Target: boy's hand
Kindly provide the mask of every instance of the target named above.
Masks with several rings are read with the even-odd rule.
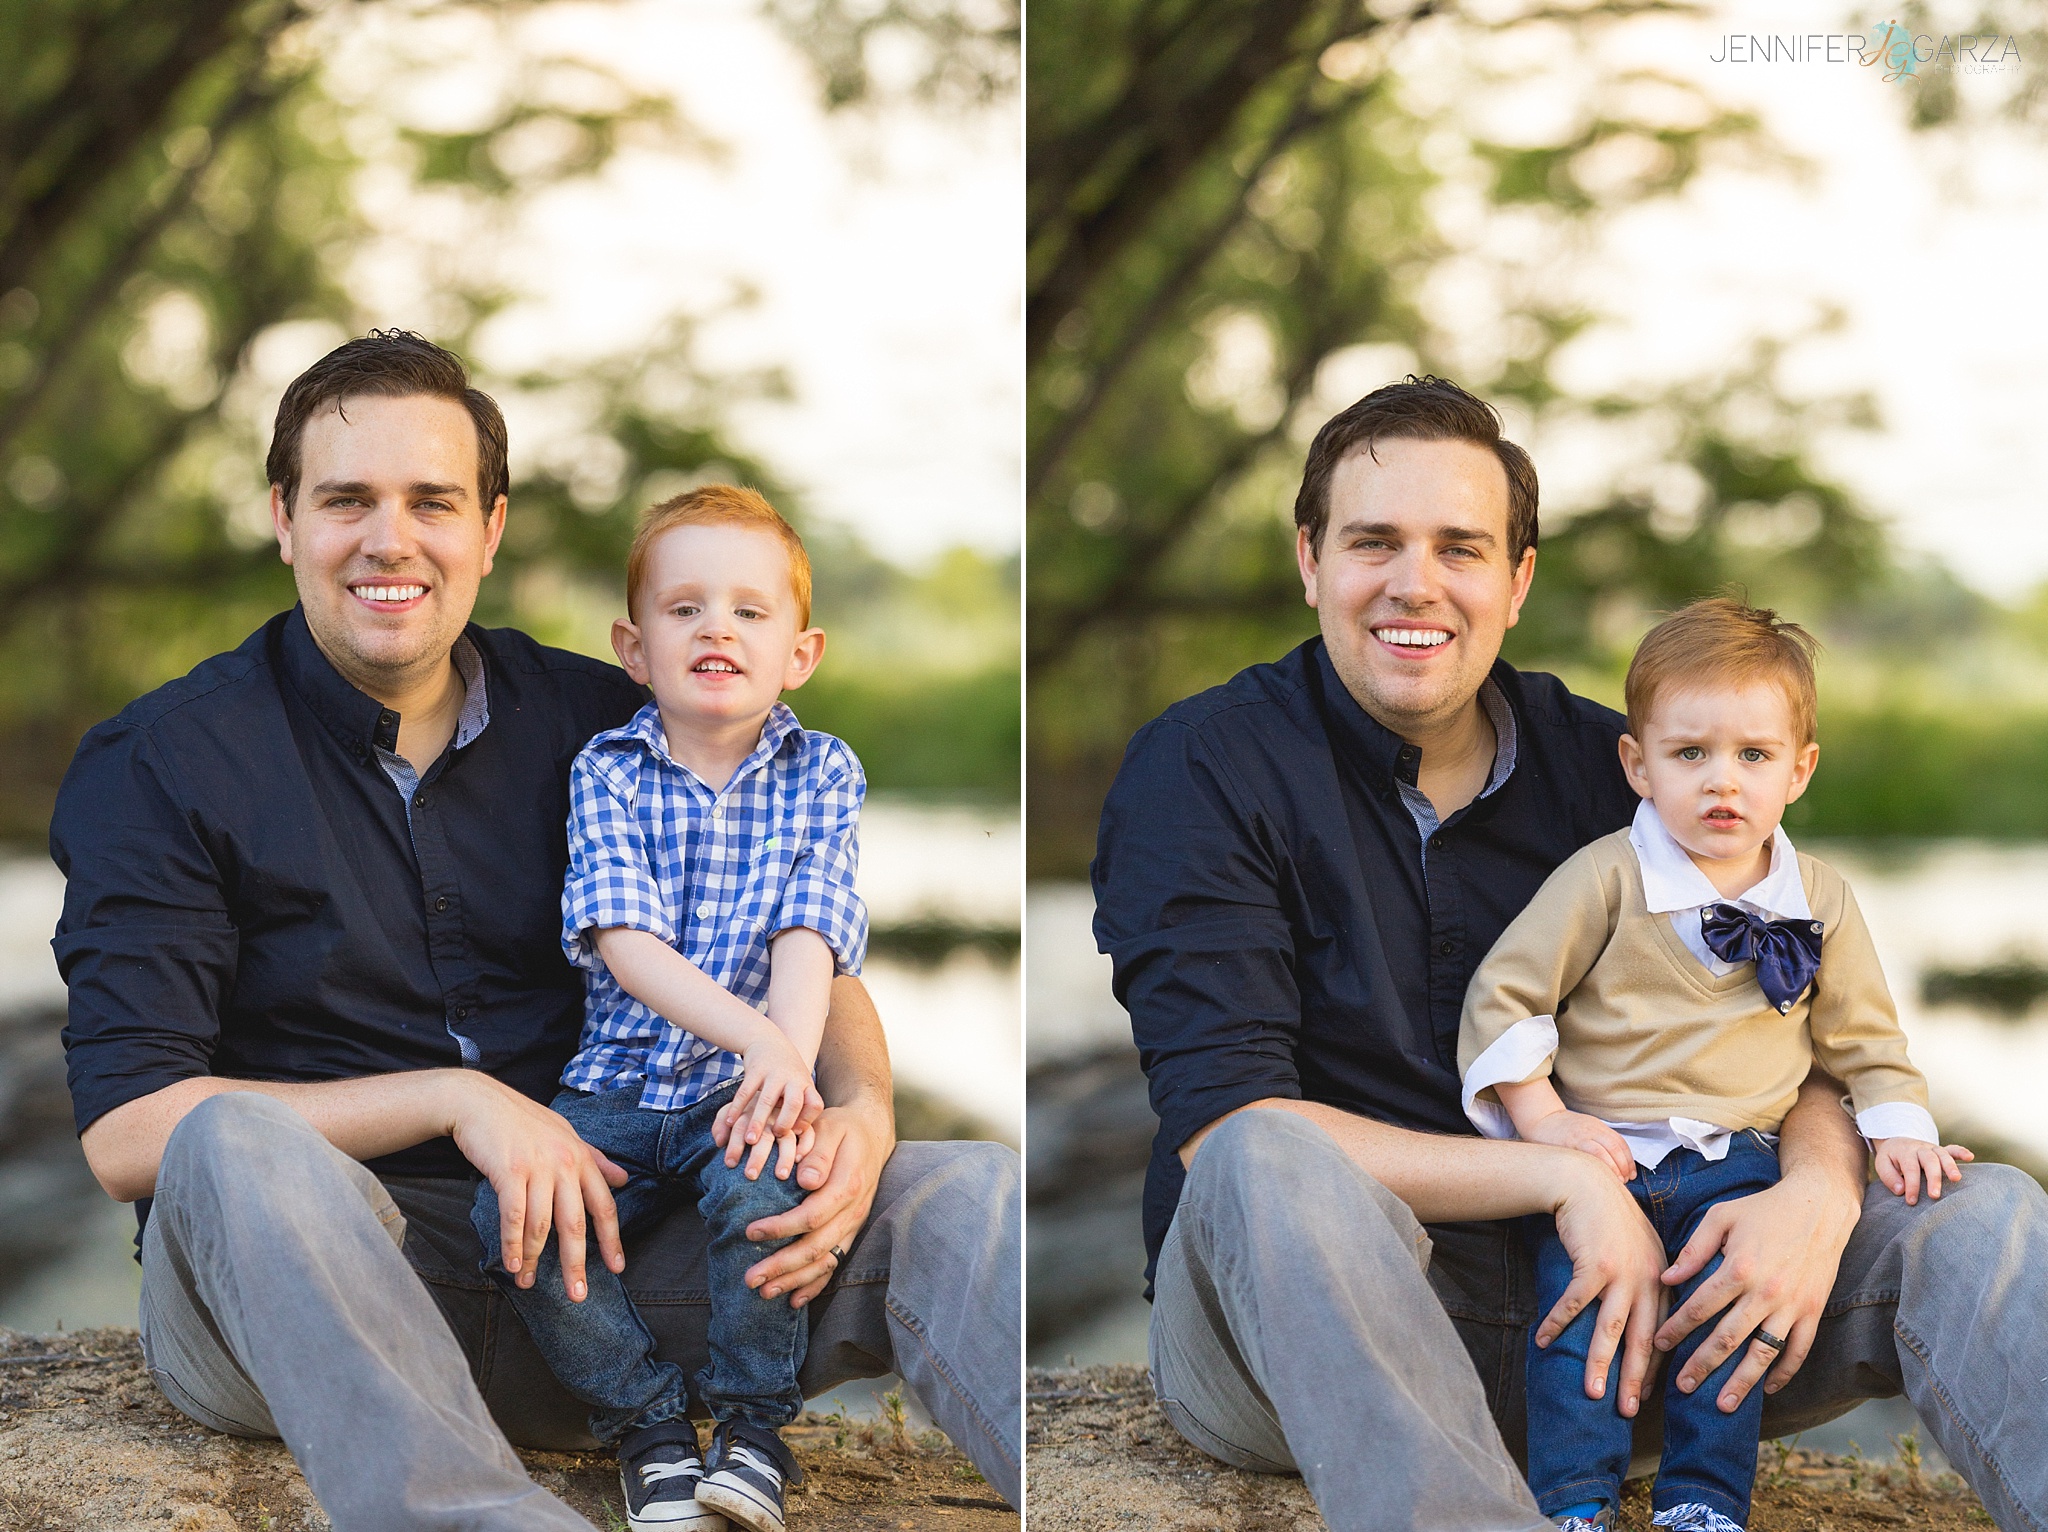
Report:
[[[1942,1180],[1960,1182],[1959,1163],[1974,1160],[1973,1153],[1961,1145],[1940,1146],[1907,1137],[1892,1137],[1877,1141],[1874,1147],[1877,1176],[1890,1191],[1903,1196],[1908,1205],[1916,1204],[1924,1174],[1928,1196],[1932,1199],[1940,1198]]]
[[[1637,1168],[1630,1147],[1617,1132],[1592,1116],[1568,1110],[1554,1112],[1519,1130],[1520,1136],[1526,1140],[1580,1150],[1608,1164],[1624,1183],[1634,1178]]]
[[[741,1053],[745,1075],[732,1103],[734,1129],[726,1147],[726,1165],[737,1166],[745,1154],[744,1175],[756,1180],[780,1142],[785,1140],[777,1177],[785,1180],[802,1155],[795,1138],[798,1128],[812,1128],[824,1105],[812,1082],[810,1067],[796,1047],[780,1030],[764,1020],[753,1042]]]

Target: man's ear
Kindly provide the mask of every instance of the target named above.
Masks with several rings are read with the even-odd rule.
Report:
[[[1510,614],[1506,625],[1511,628],[1517,624],[1521,610],[1532,584],[1537,552],[1535,546],[1524,548],[1521,558],[1512,578]]]
[[[1619,755],[1624,772],[1632,788],[1643,798],[1649,799],[1652,795],[1647,775],[1645,754],[1639,742],[1629,733],[1624,733],[1618,741]]]
[[[611,631],[611,642],[622,667],[635,682],[643,686],[648,685],[650,675],[637,625],[626,618],[614,620]]]
[[[804,630],[797,635],[791,661],[786,668],[782,689],[786,691],[799,688],[812,676],[822,658],[826,644],[826,635],[823,629],[814,627]]]
[[[1318,561],[1315,547],[1307,527],[1297,529],[1297,559],[1300,573],[1303,581],[1306,604],[1312,609],[1318,607],[1318,588],[1317,583]]]
[[[288,566],[293,563],[292,543],[292,520],[284,499],[281,486],[272,483],[270,487],[270,508],[282,562]]]
[[[502,494],[497,496],[486,518],[484,556],[482,573],[487,576],[492,570],[495,554],[501,541],[506,521],[508,498]]]

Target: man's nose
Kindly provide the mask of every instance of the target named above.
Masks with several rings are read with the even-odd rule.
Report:
[[[1392,598],[1409,606],[1424,606],[1435,600],[1439,593],[1436,563],[1432,550],[1422,547],[1410,547],[1402,551],[1387,567],[1386,593]]]
[[[362,550],[365,555],[381,562],[397,562],[410,557],[417,551],[411,516],[403,505],[392,500],[379,503],[363,524]]]

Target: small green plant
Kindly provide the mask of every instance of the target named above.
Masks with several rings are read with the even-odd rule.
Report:
[[[892,1441],[899,1444],[905,1441],[907,1434],[907,1408],[904,1393],[900,1387],[884,1393],[881,1397],[885,1417],[889,1425]]]
[[[985,1476],[974,1466],[970,1463],[956,1464],[952,1470],[954,1477],[965,1481],[977,1483],[987,1483]]]
[[[1789,1472],[1789,1463],[1791,1455],[1797,1448],[1799,1437],[1773,1439],[1766,1445],[1775,1456],[1766,1481],[1770,1487],[1779,1488],[1787,1487],[1792,1481]]]
[[[835,1405],[833,1412],[826,1419],[828,1424],[834,1428],[834,1450],[844,1450],[847,1444],[849,1432],[849,1422],[843,1401]]]
[[[1894,1438],[1899,1464],[1906,1477],[1907,1485],[1916,1492],[1922,1489],[1923,1456],[1916,1432],[1908,1431]]]
[[[629,1524],[612,1506],[608,1499],[602,1499],[600,1503],[605,1517],[605,1532],[630,1532]]]
[[[1848,1449],[1844,1462],[1848,1470],[1847,1488],[1853,1492],[1863,1489],[1869,1473],[1870,1466],[1857,1442],[1852,1438],[1848,1444]]]

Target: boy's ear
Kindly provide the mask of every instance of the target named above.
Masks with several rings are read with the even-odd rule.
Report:
[[[1793,774],[1786,800],[1788,804],[1798,799],[1810,784],[1817,762],[1819,752],[1817,742],[1809,742],[1802,746],[1795,757]]]
[[[786,668],[782,688],[786,691],[800,688],[813,674],[822,658],[826,644],[826,635],[823,629],[814,627],[804,630],[797,634],[790,662]]]
[[[1625,733],[1618,740],[1619,757],[1627,780],[1640,797],[1649,798],[1653,795],[1647,777],[1645,756],[1642,748],[1631,734]]]
[[[637,625],[627,619],[621,618],[614,621],[611,632],[611,642],[622,667],[635,682],[643,686],[649,685],[649,673]]]

